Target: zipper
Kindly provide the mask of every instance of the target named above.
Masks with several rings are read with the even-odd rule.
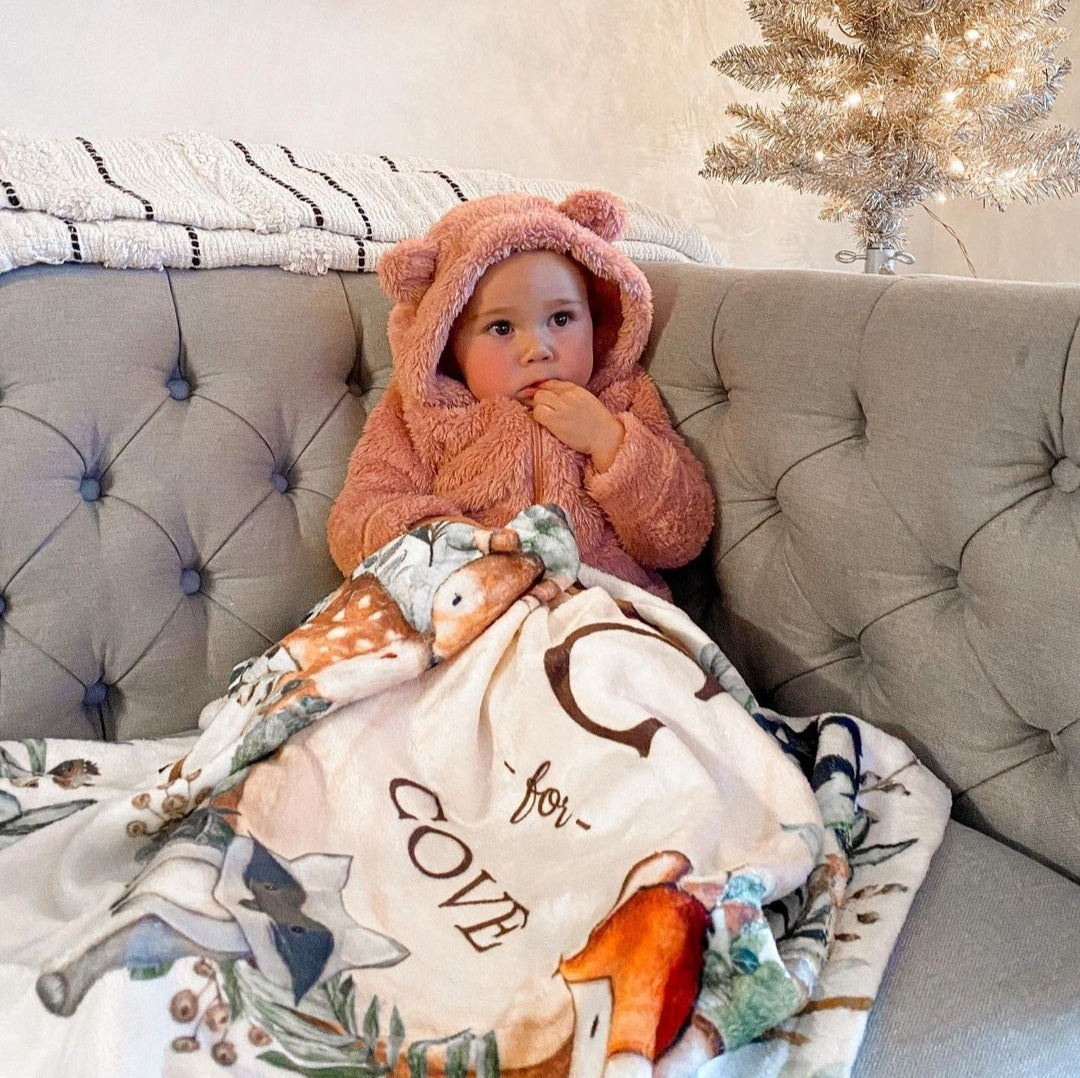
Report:
[[[543,482],[543,455],[540,425],[530,417],[532,449],[533,493],[533,504],[542,504]]]

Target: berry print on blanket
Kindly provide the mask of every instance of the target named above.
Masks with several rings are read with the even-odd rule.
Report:
[[[762,708],[720,651],[677,607],[580,564],[571,529],[558,507],[534,505],[496,532],[450,521],[419,526],[374,554],[282,640],[235,670],[226,694],[203,710],[198,737],[118,744],[41,740],[0,744],[0,1055],[19,1073],[48,1073],[77,1055],[84,1075],[300,1074],[336,1078],[533,1071],[538,1076],[688,1075],[710,1060],[711,1073],[808,1075],[849,1070],[887,958],[946,822],[948,795],[902,744],[849,715],[791,719]]]

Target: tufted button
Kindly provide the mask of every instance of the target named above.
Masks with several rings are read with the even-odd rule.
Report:
[[[179,375],[171,377],[167,384],[167,388],[170,395],[173,399],[178,401],[187,399],[191,393],[191,386],[189,381]]]
[[[275,471],[270,477],[270,481],[276,490],[280,493],[284,494],[289,488],[289,480],[284,474]]]
[[[87,475],[82,478],[79,485],[79,491],[84,501],[91,502],[98,500],[101,495],[101,487],[100,480],[94,477]]]
[[[108,687],[104,682],[100,680],[86,687],[84,694],[83,702],[86,706],[95,707],[102,705],[105,701],[108,693]]]
[[[1057,461],[1050,473],[1052,481],[1060,490],[1067,492],[1073,492],[1080,488],[1080,467],[1070,458],[1066,457]]]
[[[196,569],[190,568],[184,568],[180,575],[180,587],[183,593],[188,596],[196,594],[201,590],[202,582],[200,573]]]

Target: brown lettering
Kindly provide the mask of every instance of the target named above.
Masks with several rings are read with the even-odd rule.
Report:
[[[409,787],[427,795],[434,804],[436,815],[426,817],[432,821],[441,822],[446,820],[439,798],[433,791],[411,780],[404,778],[395,778],[390,782],[389,791],[390,797],[398,811],[399,819],[417,819],[417,816],[407,811],[402,805],[398,797],[398,790],[403,787]]]
[[[425,825],[414,830],[409,839],[408,846],[409,857],[415,867],[426,876],[437,879],[451,878],[467,871],[473,860],[472,852],[460,839],[445,831]],[[457,864],[447,870],[438,870],[425,866],[418,859],[417,852],[422,840],[429,836],[439,836],[453,844],[460,853],[460,859]]]
[[[526,926],[530,912],[518,902],[506,896],[510,903],[510,909],[503,915],[472,925],[455,925],[474,949],[480,953],[501,945],[501,937]],[[493,941],[486,943],[478,943],[474,936],[486,929],[493,929]],[[519,923],[511,923],[511,919],[520,914]]]
[[[597,632],[619,630],[667,642],[655,633],[629,625],[614,623],[600,623],[582,627],[569,634],[561,644],[549,648],[544,655],[545,671],[552,689],[561,707],[573,721],[591,734],[635,749],[641,757],[648,757],[653,737],[664,726],[657,718],[649,718],[627,729],[615,729],[595,723],[578,705],[570,685],[569,671],[571,650],[579,639]]]
[[[439,904],[439,908],[484,904],[489,904],[506,900],[513,901],[505,891],[500,897],[483,899],[478,898],[463,902],[459,900],[485,882],[495,882],[493,877],[483,868],[475,878],[446,900]]]
[[[489,883],[498,886],[489,871],[481,869],[472,879],[440,904],[439,909],[483,905],[500,905],[505,908],[500,914],[472,925],[454,924],[477,953],[502,945],[500,938],[527,925],[529,911],[506,892],[488,897],[473,897],[478,889]],[[451,833],[424,823],[414,829],[409,836],[407,847],[410,861],[419,872],[432,879],[449,879],[467,873],[473,861],[473,852],[466,843]],[[396,778],[390,782],[389,793],[400,820],[417,820],[418,816],[410,809],[428,813],[428,819],[438,823],[446,820],[439,797],[433,791],[409,779]],[[477,938],[484,932],[491,933],[485,942]],[[411,790],[419,793],[415,804],[409,794]]]
[[[580,628],[571,633],[561,644],[549,648],[544,657],[545,670],[552,689],[559,703],[570,718],[588,732],[600,737],[633,747],[643,758],[649,755],[652,739],[663,724],[657,718],[649,718],[628,729],[620,730],[606,727],[592,721],[578,705],[571,689],[569,676],[570,652],[577,641],[588,635],[605,631],[623,631],[661,641],[687,657],[704,677],[704,684],[694,695],[698,700],[707,701],[724,691],[717,679],[703,669],[683,647],[659,634],[636,626],[617,623],[599,623]]]
[[[510,818],[510,824],[517,824],[529,816],[534,808],[542,818],[558,813],[554,821],[555,829],[565,826],[572,816],[568,808],[569,798],[553,786],[544,788],[539,785],[541,779],[545,777],[550,767],[550,761],[543,761],[526,781],[526,789],[524,797]]]

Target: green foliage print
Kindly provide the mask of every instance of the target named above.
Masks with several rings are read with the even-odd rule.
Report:
[[[478,1036],[466,1029],[445,1038],[407,1042],[405,1026],[396,1007],[384,1018],[378,997],[372,997],[359,1020],[355,983],[349,974],[338,974],[308,992],[298,1009],[288,991],[273,984],[243,959],[214,961],[204,957],[195,960],[194,972],[205,981],[199,992],[183,988],[172,997],[169,1010],[174,1020],[188,1026],[188,1031],[172,1040],[173,1052],[196,1052],[203,1049],[206,1032],[210,1034],[210,1055],[224,1066],[236,1061],[241,1034],[259,1051],[256,1058],[272,1067],[311,1078],[387,1078],[404,1062],[412,1078],[425,1078],[434,1069],[451,1078],[465,1078],[471,1068],[478,1078],[499,1078],[499,1057],[494,1033]],[[162,976],[169,966],[132,973],[140,979]]]

